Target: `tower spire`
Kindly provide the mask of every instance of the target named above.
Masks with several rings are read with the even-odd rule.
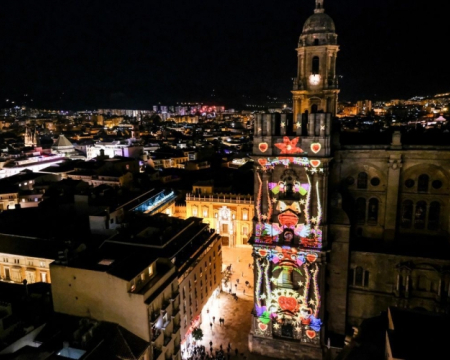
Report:
[[[314,11],[314,13],[323,13],[324,11],[323,4],[323,0],[316,0],[316,7]]]

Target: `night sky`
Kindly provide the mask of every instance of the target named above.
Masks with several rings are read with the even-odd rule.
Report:
[[[313,13],[314,0],[230,0],[226,1],[172,0],[120,1],[56,0],[3,0],[0,15],[0,107],[6,106],[5,100],[10,99],[36,107],[62,108],[76,110],[101,107],[150,109],[153,104],[172,104],[183,101],[213,102],[229,106],[241,103],[253,103],[269,97],[289,98],[297,61],[295,49],[305,20]],[[440,93],[450,91],[449,59],[444,55],[449,45],[449,27],[445,1],[389,0],[324,0],[325,12],[334,19],[340,47],[337,66],[340,79],[340,100],[356,101],[361,99],[382,100]]]

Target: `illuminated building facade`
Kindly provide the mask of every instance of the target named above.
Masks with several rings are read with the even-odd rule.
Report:
[[[253,224],[252,221],[254,214],[253,198],[251,195],[225,194],[214,193],[214,188],[212,183],[208,182],[199,182],[193,185],[193,194],[186,194],[186,219],[192,216],[203,218],[205,223],[209,224],[222,238],[222,242],[224,246],[238,246],[247,244],[251,236]]]
[[[56,248],[55,243],[49,240],[5,234],[0,234],[0,281],[15,283],[22,283],[25,279],[28,284],[39,282],[43,282],[50,283],[51,281],[49,266],[57,257],[58,254]]]
[[[256,116],[254,127],[253,158],[255,162],[255,218],[253,248],[255,285],[254,292],[255,303],[249,340],[250,351],[278,358],[293,359],[303,358],[322,359],[324,303],[326,254],[322,249],[327,243],[327,211],[328,171],[331,158],[331,120],[336,111],[338,89],[335,73],[335,62],[338,49],[333,21],[324,13],[321,0],[316,0],[316,11],[305,23],[299,44],[298,77],[294,85],[294,117],[284,114],[260,114]]]
[[[363,320],[377,316],[390,306],[444,313],[450,313],[450,259],[448,206],[450,202],[450,173],[447,168],[450,152],[447,146],[402,144],[400,132],[394,132],[391,144],[375,145],[343,145],[332,131],[332,117],[336,116],[338,88],[334,67],[338,49],[333,20],[323,13],[323,1],[317,0],[315,12],[306,22],[300,37],[299,58],[299,75],[294,86],[294,114],[260,114],[256,116],[254,126],[253,158],[255,162],[255,220],[252,240],[255,282],[254,295],[255,302],[249,339],[250,351],[276,358],[293,359],[322,359],[327,343],[333,349],[333,339],[342,338],[337,346],[342,347],[347,330],[360,326]]]
[[[337,111],[338,95],[339,91],[338,86],[338,78],[336,72],[336,61],[339,48],[337,44],[337,35],[335,32],[335,25],[331,17],[324,13],[323,0],[316,0],[316,7],[313,15],[308,18],[304,24],[302,33],[300,37],[297,50],[298,58],[298,74],[294,81],[293,92],[293,106],[294,120],[297,122],[306,121],[306,117],[301,115],[316,112],[327,112],[335,116]]]

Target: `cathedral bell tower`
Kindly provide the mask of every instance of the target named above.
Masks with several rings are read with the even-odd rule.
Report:
[[[325,276],[328,227],[327,204],[329,164],[331,160],[331,121],[336,111],[338,88],[334,69],[337,47],[333,20],[323,13],[323,0],[316,0],[316,11],[305,23],[298,50],[299,68],[294,91],[294,114],[259,114],[255,117],[253,144],[255,213],[252,240],[252,255],[254,259],[254,305],[251,330],[249,336],[249,348],[251,352],[283,359],[322,359],[325,333],[324,323],[325,307]]]
[[[324,13],[323,0],[316,0],[316,6],[313,15],[308,18],[304,24],[302,33],[300,37],[297,50],[298,62],[297,77],[295,78],[292,92],[293,96],[293,106],[294,118],[299,122],[308,117],[308,114],[320,112],[330,113],[334,117],[337,111],[338,95],[339,91],[338,86],[338,78],[336,74],[336,60],[339,47],[337,44],[337,36],[334,23],[330,16]]]

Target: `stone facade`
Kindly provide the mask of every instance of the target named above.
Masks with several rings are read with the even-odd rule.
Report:
[[[255,162],[255,217],[252,240],[255,272],[255,306],[248,346],[252,352],[280,358],[322,359],[331,338],[343,338],[351,327],[358,327],[364,319],[377,316],[391,306],[448,313],[450,309],[450,256],[449,231],[450,173],[447,168],[450,161],[450,146],[416,146],[402,144],[400,132],[394,132],[390,145],[372,145],[348,146],[340,144],[338,134],[332,131],[332,120],[336,113],[338,86],[335,65],[338,46],[333,21],[323,12],[323,0],[316,0],[316,11],[305,23],[299,43],[298,75],[293,84],[294,114],[258,114],[254,123],[253,158]],[[312,270],[316,277],[314,285],[304,280]]]

